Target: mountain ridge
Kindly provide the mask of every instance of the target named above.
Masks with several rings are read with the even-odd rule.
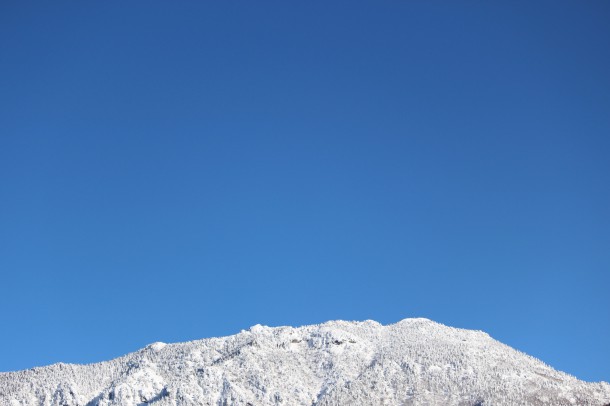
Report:
[[[234,335],[170,344],[158,342],[112,360],[89,364],[70,364],[60,363],[20,371],[0,373],[0,406],[39,405],[46,406],[175,405],[303,405],[312,406],[335,405],[454,405],[458,406],[517,405],[605,405],[610,403],[610,384],[605,382],[589,383],[554,369],[535,358],[501,343],[482,331],[453,328],[424,318],[410,318],[385,326],[373,320],[353,322],[339,320],[301,327],[255,325]]]

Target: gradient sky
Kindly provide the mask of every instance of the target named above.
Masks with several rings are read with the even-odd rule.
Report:
[[[233,1],[229,2],[173,1],[22,2],[6,0],[0,6],[0,366],[2,372],[63,361],[83,363],[110,359],[157,341],[174,342],[236,333],[258,323],[274,326],[319,323],[330,319],[396,321],[409,317],[426,317],[451,326],[483,330],[501,341],[585,380],[610,380],[610,42],[610,3],[604,1],[429,2],[425,1]]]

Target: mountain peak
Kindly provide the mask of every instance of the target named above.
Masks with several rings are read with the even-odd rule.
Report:
[[[448,327],[425,318],[413,318],[386,325],[370,320],[360,322],[336,321],[301,327],[271,327],[256,325],[235,335],[174,344],[154,343],[137,352],[106,362],[88,365],[59,364],[31,370],[0,374],[0,405],[86,406],[137,405],[292,405],[322,406],[327,405],[454,405],[459,406],[492,405],[603,405],[610,402],[610,386],[606,383],[587,383],[551,368],[540,361],[496,341],[483,332]]]

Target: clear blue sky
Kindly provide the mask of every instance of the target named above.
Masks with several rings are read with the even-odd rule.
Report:
[[[610,4],[606,1],[429,2],[425,1],[222,2],[168,1],[27,2],[6,0],[0,5],[0,370],[7,371],[58,362],[91,362],[112,358],[156,341],[174,342],[236,333],[254,324],[301,325],[332,319],[394,321],[409,317],[426,317],[452,326],[484,330],[503,342],[585,380],[610,380],[610,38]]]

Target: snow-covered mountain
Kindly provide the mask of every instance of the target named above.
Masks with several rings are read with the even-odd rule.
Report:
[[[482,332],[452,328],[424,319],[406,319],[395,324],[385,326],[373,321],[355,322],[335,321],[300,328],[284,327],[271,328],[258,325],[233,336],[173,344],[154,343],[137,352],[110,361],[87,365],[58,364],[16,372],[0,374],[0,405],[57,406],[155,405],[241,405],[246,406],[269,405],[281,406],[364,405],[478,405],[604,405],[610,403],[610,385],[606,383],[587,383],[555,370],[538,360],[504,345]]]

